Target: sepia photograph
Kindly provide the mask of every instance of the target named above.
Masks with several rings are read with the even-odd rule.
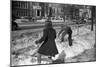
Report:
[[[26,66],[24,67],[30,66],[41,65],[60,64],[74,63],[87,62],[95,62],[96,60],[96,5],[90,5],[74,4],[56,3],[44,2],[30,1],[12,0],[11,0],[10,21],[10,32],[11,36],[10,39],[10,66],[13,67],[17,67]]]

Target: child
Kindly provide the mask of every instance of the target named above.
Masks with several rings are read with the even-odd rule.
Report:
[[[44,42],[43,43],[39,49],[38,52],[39,54],[38,59],[38,63],[41,63],[41,55],[49,56],[49,57],[52,61],[52,57],[55,57],[56,54],[58,54],[58,52],[55,41],[56,36],[56,32],[54,28],[53,30],[52,23],[53,22],[47,21],[45,25],[45,27],[43,31],[43,35],[42,38],[36,41],[36,44],[40,43]]]
[[[61,42],[65,41],[64,40],[65,35],[68,34],[68,36],[69,46],[72,46],[72,31],[71,27],[67,26],[68,25],[64,26],[66,25],[61,25],[61,29],[59,33],[58,34],[58,38],[61,33],[62,33]]]

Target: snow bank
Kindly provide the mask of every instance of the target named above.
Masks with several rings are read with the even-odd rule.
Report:
[[[69,62],[73,61],[73,62],[77,60],[75,59],[71,59],[71,58],[81,54],[83,52],[88,49],[94,48],[93,47],[95,43],[95,29],[92,33],[90,30],[90,26],[83,26],[78,29],[76,28],[73,28],[73,32],[72,36],[73,42],[73,46],[70,47],[68,44],[68,41],[63,42],[61,43],[59,38],[57,37],[55,41],[56,43],[56,45],[58,49],[59,54],[58,54],[53,58],[54,60],[59,59],[65,59],[65,62]],[[33,64],[37,64],[37,57],[31,57],[31,55],[32,55],[37,52],[37,51],[39,47],[39,46],[35,44],[35,41],[40,38],[42,38],[40,37],[44,34],[41,32],[42,33],[38,32],[40,33],[33,33],[30,35],[27,34],[22,38],[17,39],[13,42],[16,42],[16,46],[15,44],[14,46],[12,42],[12,51],[16,51],[20,49],[22,50],[20,50],[22,54],[19,55],[18,58],[16,58],[12,57],[14,62],[11,64],[16,65],[26,65]],[[47,61],[42,60],[42,64],[46,64],[50,63],[50,60],[45,60]],[[67,39],[67,36],[64,38]],[[57,28],[57,32],[59,31]],[[24,57],[27,56],[29,57]],[[36,35],[37,34],[39,35]],[[22,59],[19,59],[20,58]]]

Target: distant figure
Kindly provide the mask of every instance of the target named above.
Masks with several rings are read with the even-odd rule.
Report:
[[[41,39],[36,41],[36,44],[40,43],[44,42],[43,43],[40,47],[38,51],[39,54],[38,59],[38,63],[41,63],[41,55],[44,55],[49,56],[49,57],[52,61],[52,57],[54,57],[57,53],[58,55],[58,52],[55,41],[56,36],[56,32],[53,28],[52,26],[52,22],[51,21],[47,21],[49,22],[46,22],[45,27],[43,31],[43,35]]]
[[[16,20],[14,18],[12,21],[12,31],[18,30],[19,28],[18,24],[14,21]]]
[[[58,38],[62,33],[61,42],[64,42],[64,38],[67,33],[68,35],[69,46],[72,46],[72,31],[71,27],[70,27],[66,25],[63,25],[62,23],[61,28],[61,29],[59,33],[58,34]]]

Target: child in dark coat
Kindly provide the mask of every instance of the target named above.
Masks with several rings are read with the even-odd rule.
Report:
[[[64,40],[64,38],[67,33],[68,35],[69,46],[72,46],[72,31],[71,27],[67,26],[68,25],[64,26],[66,25],[61,25],[61,29],[59,33],[58,32],[58,36],[59,38],[60,34],[62,34],[61,41],[62,43]]]
[[[55,41],[56,36],[56,32],[53,28],[52,26],[52,22],[48,21],[47,23],[46,21],[45,28],[43,31],[43,35],[42,38],[36,41],[36,44],[40,43],[44,42],[43,43],[39,49],[38,52],[40,54],[38,58],[38,62],[41,63],[41,55],[46,55],[47,56],[54,57],[57,53],[58,55],[58,52]]]

